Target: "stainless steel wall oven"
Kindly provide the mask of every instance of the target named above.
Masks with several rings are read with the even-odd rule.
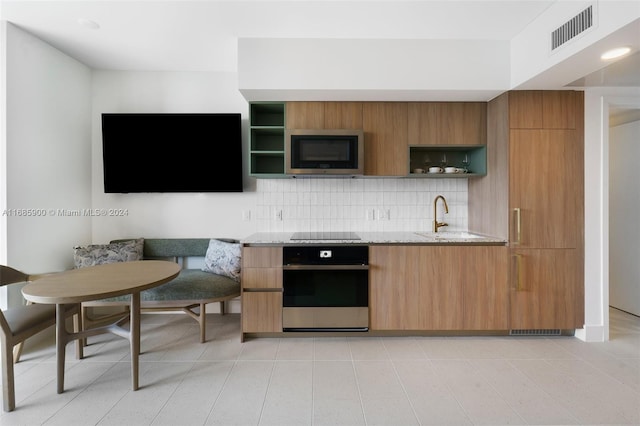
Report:
[[[367,331],[369,322],[368,299],[368,246],[349,245],[347,246],[284,246],[283,251],[283,331]]]

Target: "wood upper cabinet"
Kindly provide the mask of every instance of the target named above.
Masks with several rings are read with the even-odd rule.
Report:
[[[362,129],[362,102],[287,102],[287,110],[286,129]]]
[[[286,122],[285,127],[288,129],[324,129],[324,111],[325,107],[324,102],[286,102]]]
[[[242,258],[241,280],[242,286],[242,333],[258,332],[282,332],[282,247],[243,247]]]
[[[580,103],[578,97],[582,95],[574,91],[514,91],[509,93],[509,118],[510,128],[527,129],[576,129],[577,123],[581,120],[576,120],[576,113],[579,113],[578,108]]]
[[[363,106],[363,126],[365,141],[365,175],[382,176],[407,176],[408,166],[407,119],[407,103],[399,102],[365,102]]]
[[[509,195],[512,219],[510,238],[512,244],[522,248],[577,248],[581,239],[582,209],[581,204],[582,180],[581,153],[576,142],[576,132],[572,130],[510,130]]]
[[[511,264],[511,310],[510,319],[511,329],[569,329],[582,328],[584,324],[584,286],[580,285],[582,281],[582,271],[574,266],[582,264],[581,256],[578,249],[517,249],[512,251]]]
[[[370,251],[370,313],[372,330],[501,330],[508,328],[508,299],[506,250],[505,246],[371,246]]]
[[[363,110],[363,106],[362,102],[325,102],[324,115],[324,129],[363,129],[363,119],[362,114]]]
[[[408,104],[408,145],[485,145],[487,129],[487,105],[483,102],[422,102]]]

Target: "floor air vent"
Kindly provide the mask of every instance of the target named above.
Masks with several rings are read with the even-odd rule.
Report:
[[[561,336],[561,329],[519,329],[517,330],[510,330],[509,335],[514,336]]]
[[[590,6],[581,12],[558,28],[551,33],[551,50],[554,50],[589,28],[593,26],[593,6]]]

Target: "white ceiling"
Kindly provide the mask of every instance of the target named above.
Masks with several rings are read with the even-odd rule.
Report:
[[[467,0],[419,0],[415,1],[373,0],[336,1],[324,0],[294,0],[284,1],[262,0],[135,1],[113,0],[104,1],[82,0],[62,1],[0,0],[0,19],[7,20],[47,42],[94,69],[153,71],[237,71],[237,38],[313,38],[392,39],[511,40],[554,3],[573,0]],[[582,77],[574,68],[576,81],[572,85],[580,87],[603,84],[603,75],[608,76],[605,85],[619,86],[621,81],[633,81],[634,85],[640,86],[640,61],[630,59],[618,62],[614,71]],[[99,23],[100,29],[88,29],[77,22],[83,18]]]
[[[129,70],[232,71],[237,70],[237,41],[238,37],[297,38],[435,39],[465,39],[510,40],[554,2],[541,0],[529,1],[502,0],[440,1],[429,0],[413,1],[317,1],[303,0],[281,1],[262,0],[250,1],[219,1],[215,0],[183,1],[30,1],[2,1],[1,17],[28,31],[95,69]],[[78,24],[80,18],[92,20],[101,25],[99,30],[88,29]]]

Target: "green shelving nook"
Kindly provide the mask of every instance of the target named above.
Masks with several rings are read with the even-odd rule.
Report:
[[[409,176],[415,177],[436,178],[471,178],[487,175],[487,151],[485,145],[458,146],[448,145],[449,146],[420,145],[420,146],[410,146],[409,165]],[[439,173],[435,174],[431,173],[418,174],[413,172],[416,169],[423,169],[427,173],[430,166],[443,166],[443,161],[446,157],[446,166],[461,168],[465,168],[464,160],[465,156],[469,159],[468,172],[455,174]]]
[[[285,102],[254,102],[250,104],[250,161],[249,168],[251,176],[260,177],[284,177],[285,169],[285,142],[284,138],[285,130]]]

